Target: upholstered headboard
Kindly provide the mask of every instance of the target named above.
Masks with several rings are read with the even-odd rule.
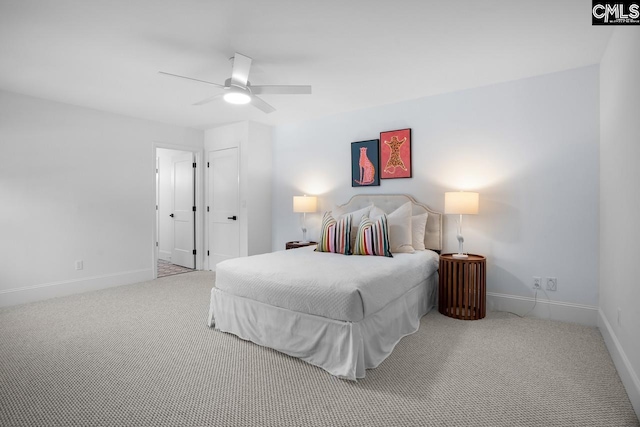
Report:
[[[390,213],[408,201],[412,201],[412,214],[415,215],[428,212],[427,222],[425,236],[425,247],[428,249],[442,251],[442,214],[432,210],[425,205],[418,202],[408,195],[400,194],[362,194],[353,196],[346,204],[339,206],[348,210],[355,210],[366,207],[372,203],[386,213]]]

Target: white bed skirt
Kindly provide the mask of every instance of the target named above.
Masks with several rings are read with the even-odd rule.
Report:
[[[324,369],[333,375],[350,380],[365,377],[365,370],[376,367],[389,356],[400,339],[417,331],[422,317],[435,306],[438,282],[438,275],[436,271],[424,281],[399,298],[391,302],[382,309],[358,322],[345,322],[288,310],[230,294],[216,288],[212,289],[208,324],[221,331],[234,334],[241,338],[301,359]]]

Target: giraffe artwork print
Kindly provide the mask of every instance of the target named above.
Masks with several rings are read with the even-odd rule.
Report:
[[[351,143],[352,180],[352,187],[369,186],[380,186],[379,175],[379,140],[364,141]]]
[[[411,161],[411,129],[394,130],[380,133],[380,157],[382,169],[380,173],[382,179],[399,178],[412,178]]]

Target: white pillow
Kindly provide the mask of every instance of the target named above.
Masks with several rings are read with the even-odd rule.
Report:
[[[356,228],[358,228],[363,216],[368,216],[371,210],[374,206],[373,203],[365,207],[357,210],[348,210],[348,208],[336,206],[332,212],[332,216],[337,219],[340,217],[350,214],[352,215],[353,223],[357,223]]]
[[[411,201],[406,203],[387,215],[389,231],[389,239],[392,253],[411,253],[415,252],[412,243],[412,223],[411,219],[412,205]],[[374,206],[370,214],[370,218],[374,221],[381,217],[385,212]]]
[[[367,216],[368,217],[372,208],[374,207],[373,202],[371,204],[363,208],[356,210],[348,210],[351,208],[346,208],[337,206],[331,211],[331,215],[337,220],[339,220],[348,215],[352,215],[351,244],[350,248],[353,248],[355,241],[359,225],[363,217]]]
[[[425,212],[424,214],[415,215],[411,217],[412,243],[413,248],[416,250],[426,250],[424,242],[428,213]]]

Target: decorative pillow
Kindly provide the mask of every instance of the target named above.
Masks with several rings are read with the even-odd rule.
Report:
[[[383,214],[380,218],[373,222],[367,217],[363,217],[360,223],[358,230],[354,247],[353,255],[371,255],[393,257],[391,253],[388,234],[388,229],[387,216]]]
[[[412,206],[412,202],[406,202],[391,213],[387,214],[388,225],[389,229],[389,237],[392,253],[414,253],[414,248],[412,245],[412,223],[411,218]],[[375,220],[383,215],[384,211],[374,206],[371,211],[370,218]]]
[[[321,232],[317,247],[314,251],[323,252],[330,252],[343,254],[347,255],[351,255],[351,229],[352,215],[346,215],[338,220],[334,219],[330,212],[324,212],[321,228]]]
[[[342,207],[336,206],[331,213],[336,219],[340,219],[347,215],[352,215],[352,223],[350,247],[353,247],[357,233],[358,227],[363,217],[367,216],[368,217],[371,210],[374,206],[372,202],[371,204],[363,208],[353,211],[349,211]]]
[[[413,248],[416,250],[426,250],[424,242],[428,213],[425,212],[424,214],[416,215],[411,217],[412,243]]]

